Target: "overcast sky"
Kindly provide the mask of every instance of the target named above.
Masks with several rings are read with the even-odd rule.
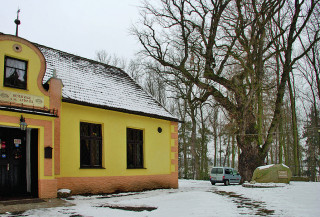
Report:
[[[128,59],[133,58],[139,47],[138,43],[134,37],[129,34],[129,29],[133,23],[137,22],[139,16],[137,7],[140,3],[140,0],[0,0],[1,4],[0,11],[0,32],[14,35],[16,27],[14,21],[16,19],[18,7],[21,11],[19,16],[21,23],[19,27],[19,36],[33,42],[91,59],[95,59],[95,52],[99,50],[104,50],[111,54],[115,54],[120,57],[124,57]]]

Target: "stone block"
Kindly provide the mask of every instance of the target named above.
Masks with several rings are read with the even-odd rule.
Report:
[[[254,171],[253,175],[252,180],[258,183],[290,183],[290,180],[292,176],[292,172],[291,172],[290,168],[283,164],[271,164],[273,165],[268,165],[259,167]]]

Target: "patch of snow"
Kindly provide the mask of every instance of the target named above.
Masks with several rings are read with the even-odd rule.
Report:
[[[257,183],[244,183],[243,186],[246,187],[251,187],[264,188],[279,187],[284,187],[288,184],[284,183],[259,183],[255,182]]]
[[[69,189],[60,189],[59,188],[58,193],[65,193],[70,194],[71,192],[71,190]]]
[[[275,165],[273,164],[269,164],[271,165],[267,165],[258,167],[258,169],[262,170],[265,169],[269,168]],[[282,164],[284,167],[289,168],[287,165],[283,164]]]
[[[262,170],[265,169],[269,168],[275,165],[273,164],[269,164],[271,165],[267,165],[258,167],[258,169]]]
[[[59,217],[80,216],[89,216],[98,217],[106,216],[129,217],[158,217],[162,216],[171,217],[181,216],[186,217],[238,216],[256,216],[259,209],[271,210],[273,213],[267,216],[314,217],[319,216],[320,210],[320,182],[291,182],[280,188],[245,188],[240,185],[233,185],[225,186],[222,184],[211,185],[210,181],[179,180],[179,189],[163,189],[141,192],[131,192],[106,196],[102,195],[84,196],[72,196],[73,200],[67,201],[76,204],[71,207],[62,207],[30,210],[20,215],[33,216],[55,216]],[[121,207],[125,206],[132,207],[137,207],[141,206],[148,207],[158,207],[154,210],[137,212],[106,207],[101,207],[104,205],[111,205]],[[249,203],[253,203],[252,208],[245,205]],[[223,195],[223,192],[237,197],[231,197],[227,194]],[[241,199],[245,200],[241,205]],[[9,214],[5,216],[13,216]]]

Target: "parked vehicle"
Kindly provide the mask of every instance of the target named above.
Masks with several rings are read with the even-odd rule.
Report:
[[[229,167],[214,167],[211,169],[210,176],[210,181],[212,185],[215,185],[217,183],[224,183],[226,186],[230,184],[240,184],[241,178],[240,174],[234,169]]]

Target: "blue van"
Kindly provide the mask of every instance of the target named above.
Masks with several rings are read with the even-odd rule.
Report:
[[[214,167],[211,169],[210,176],[210,181],[212,185],[215,185],[217,183],[224,183],[226,186],[230,184],[240,184],[241,178],[240,174],[234,169],[229,167]]]

